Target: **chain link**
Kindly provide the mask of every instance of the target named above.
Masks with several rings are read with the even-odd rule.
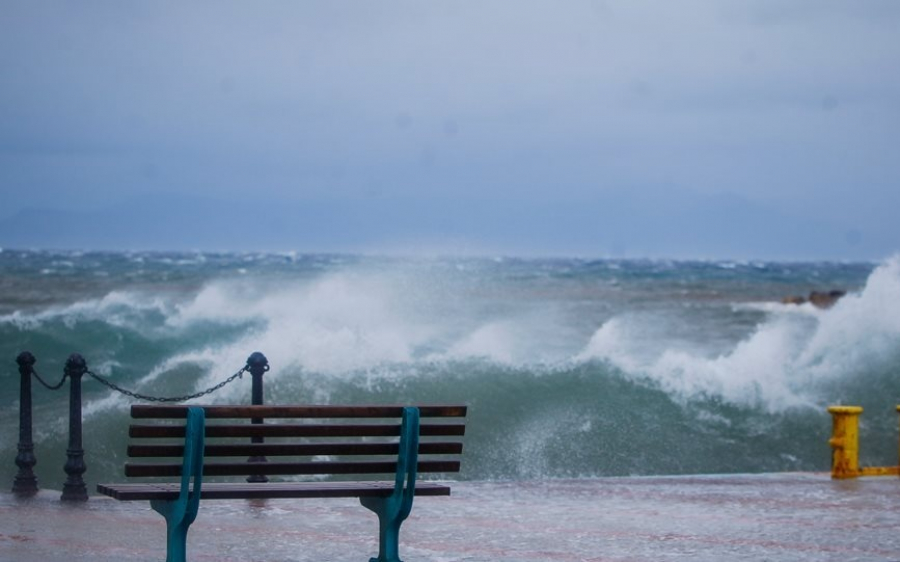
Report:
[[[56,390],[60,388],[64,383],[66,379],[66,374],[64,373],[62,378],[59,383],[55,385],[51,385],[44,381],[36,371],[32,367],[30,370],[32,375],[45,387],[50,390]]]
[[[85,372],[99,382],[113,390],[136,399],[153,402],[182,402],[207,395],[218,390],[238,378],[242,378],[243,373],[249,371],[249,366],[245,366],[240,370],[216,385],[200,392],[190,395],[175,397],[157,397],[140,394],[126,389],[124,389],[89,370]]]

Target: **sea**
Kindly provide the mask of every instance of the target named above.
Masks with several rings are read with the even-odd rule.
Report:
[[[177,398],[212,389],[242,369],[253,352],[263,352],[271,368],[263,377],[266,404],[467,403],[469,412],[460,480],[511,481],[631,476],[829,471],[830,404],[861,405],[861,463],[874,466],[897,465],[900,382],[900,256],[872,262],[701,261],[486,257],[398,257],[289,253],[200,253],[30,251],[0,250],[0,436],[0,480],[12,484],[19,433],[19,375],[15,358],[25,350],[36,356],[35,372],[50,386],[60,383],[68,356],[81,353],[91,373],[82,379],[83,441],[88,485],[122,478],[130,405],[144,397]],[[64,481],[69,415],[68,381],[54,391],[33,381],[35,471],[41,488],[60,489]],[[251,376],[243,375],[190,403],[250,403]],[[847,292],[830,308],[782,302],[787,297],[832,290]]]

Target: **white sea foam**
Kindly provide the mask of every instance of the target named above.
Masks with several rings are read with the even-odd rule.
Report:
[[[312,278],[291,280],[278,284],[253,278],[214,282],[204,287],[193,299],[175,306],[165,325],[174,330],[188,332],[204,323],[242,328],[240,336],[172,356],[154,368],[142,385],[184,363],[200,365],[208,374],[196,383],[198,390],[214,384],[243,364],[252,350],[264,351],[274,367],[266,377],[273,381],[285,373],[310,372],[329,377],[364,376],[372,381],[414,373],[416,364],[475,359],[506,365],[522,365],[554,358],[558,362],[569,358],[574,347],[565,354],[556,349],[547,335],[566,333],[552,307],[526,311],[518,309],[487,313],[465,297],[452,279],[423,272],[359,270],[325,274]],[[226,400],[233,392],[226,388],[216,394]]]
[[[244,335],[233,341],[174,356],[153,371],[157,375],[182,362],[204,363],[208,366],[210,375],[198,384],[208,384],[245,362],[250,351],[260,349],[280,366],[266,378],[277,377],[285,367],[295,367],[335,376],[392,363],[411,362],[414,350],[430,338],[431,329],[418,321],[408,308],[403,289],[384,277],[335,274],[308,281],[293,281],[287,286],[262,286],[256,281],[215,283],[206,287],[191,301],[179,307],[167,323],[181,330],[196,323],[211,322],[248,326]]]
[[[541,365],[553,364],[567,360],[568,354],[560,349],[557,341],[566,330],[559,318],[550,311],[543,311],[539,314],[529,313],[512,314],[507,318],[500,318],[468,327],[445,349],[432,354],[429,359],[440,361],[462,361],[472,359],[479,359],[510,367],[527,367],[537,368]]]
[[[100,298],[83,300],[64,306],[52,306],[34,313],[18,311],[0,316],[0,323],[10,324],[22,330],[34,330],[49,322],[61,320],[66,327],[73,328],[82,322],[98,320],[115,327],[125,327],[140,330],[146,329],[145,314],[155,312],[167,315],[171,307],[168,301],[162,297],[126,291],[113,291]]]
[[[83,419],[87,420],[99,414],[112,410],[126,410],[133,402],[131,399],[117,392],[112,392],[99,399],[88,400],[83,403],[82,412]]]
[[[113,327],[127,327],[164,339],[178,338],[180,346],[133,383],[132,390],[164,395],[167,385],[157,380],[188,364],[203,373],[194,384],[195,391],[214,385],[244,365],[250,352],[262,350],[274,364],[266,380],[301,371],[329,377],[366,376],[374,379],[415,374],[417,364],[474,359],[551,374],[576,362],[605,360],[636,380],[651,380],[672,394],[686,398],[715,394],[735,403],[757,405],[774,411],[818,402],[817,387],[821,381],[852,377],[870,365],[886,361],[900,346],[900,258],[893,258],[874,270],[862,291],[845,296],[829,311],[807,305],[749,304],[766,315],[750,334],[723,352],[686,344],[667,333],[677,312],[622,313],[602,322],[593,334],[576,326],[571,311],[552,301],[517,301],[497,307],[498,298],[508,287],[479,279],[478,284],[465,284],[473,276],[446,268],[436,273],[425,268],[398,270],[359,267],[319,273],[313,276],[263,279],[255,275],[211,282],[189,298],[115,291],[102,298],[51,308],[31,315],[18,312],[2,317],[0,321],[29,329],[54,319],[74,328],[81,321],[99,320]],[[244,398],[247,392],[232,385],[219,392],[216,399]],[[115,401],[94,407],[119,407]],[[118,366],[112,363],[107,371],[113,374]]]
[[[475,357],[486,358],[498,363],[509,364],[515,362],[517,342],[515,326],[509,322],[496,321],[481,326],[465,336],[453,345],[443,354],[436,354],[434,358],[443,359],[449,358],[464,359]]]
[[[797,406],[822,404],[817,392],[822,382],[839,378],[854,377],[890,360],[900,347],[900,257],[893,257],[873,271],[863,289],[858,293],[848,295],[826,311],[811,306],[769,305],[762,308],[769,314],[750,335],[726,353],[710,358],[694,351],[665,346],[666,342],[644,336],[654,327],[627,317],[610,319],[600,327],[577,358],[582,361],[600,359],[608,361],[632,377],[652,379],[667,391],[686,398],[704,395],[718,395],[732,402],[763,407],[774,412]]]

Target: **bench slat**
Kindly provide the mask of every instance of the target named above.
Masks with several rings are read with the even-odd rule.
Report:
[[[205,435],[212,438],[225,437],[362,437],[399,436],[400,424],[306,424],[264,424],[218,425],[210,424],[206,426]],[[184,425],[144,425],[136,424],[129,427],[129,436],[133,438],[184,438]],[[451,424],[420,424],[420,436],[465,436],[465,425],[461,423]]]
[[[356,405],[314,405],[292,406],[226,406],[204,406],[206,419],[221,418],[389,418],[400,418],[404,406]],[[176,405],[142,405],[136,404],[131,407],[132,418],[163,418],[180,419],[185,418],[188,406]],[[465,405],[418,405],[420,417],[465,417],[467,409]]]
[[[294,444],[253,443],[249,444],[210,444],[205,447],[204,456],[209,457],[293,456],[309,457],[321,455],[397,455],[399,451],[399,443],[308,443]],[[184,453],[184,444],[156,444],[154,445],[129,445],[127,451],[129,457],[138,458],[161,457],[182,457]],[[418,449],[419,455],[442,454],[462,454],[462,442],[420,442]]]
[[[321,461],[315,462],[281,463],[277,462],[205,463],[203,469],[203,475],[208,476],[273,475],[378,474],[396,473],[396,461],[369,461],[363,462]],[[181,476],[182,464],[158,464],[126,463],[124,467],[125,477],[136,477]],[[418,472],[423,473],[427,472],[438,473],[459,472],[461,462],[449,460],[434,460],[417,462]]]
[[[201,493],[201,499],[301,498],[325,498],[387,496],[393,491],[394,482],[270,482],[268,483],[203,483]],[[176,483],[142,484],[98,484],[97,489],[99,493],[121,500],[150,500],[155,499],[172,500],[178,497],[180,485]],[[450,496],[450,486],[433,482],[417,482],[415,496]]]

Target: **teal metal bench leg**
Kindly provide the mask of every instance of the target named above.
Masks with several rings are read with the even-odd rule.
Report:
[[[188,409],[185,430],[185,439],[180,494],[176,500],[151,500],[151,507],[165,517],[167,526],[167,562],[186,562],[186,542],[188,529],[197,516],[202,482],[205,416],[202,408],[192,407]],[[192,477],[194,482],[192,491],[190,485]]]
[[[370,558],[369,562],[400,562],[398,550],[399,544],[399,532],[403,519],[397,517],[396,508],[388,498],[363,497],[359,499],[362,505],[376,513],[379,520],[379,553],[377,558]]]
[[[417,408],[404,408],[402,421],[400,443],[394,490],[389,497],[360,497],[361,504],[375,513],[379,520],[379,554],[377,558],[371,558],[369,562],[400,562],[398,550],[399,546],[399,528],[411,511],[414,496],[417,471],[417,462],[419,435],[419,412]]]
[[[186,562],[186,541],[188,529],[191,522],[186,520],[184,512],[179,510],[177,505],[178,501],[151,500],[151,507],[166,518],[167,530],[166,562]]]

